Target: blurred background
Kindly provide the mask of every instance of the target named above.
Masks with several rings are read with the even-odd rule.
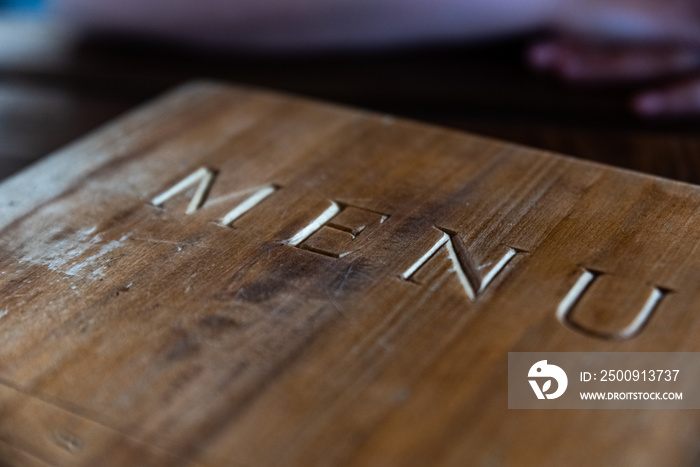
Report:
[[[570,84],[552,75],[533,71],[526,59],[527,48],[541,33],[518,34],[487,41],[375,51],[327,52],[299,55],[249,54],[189,47],[180,44],[113,33],[80,33],[46,13],[38,0],[0,0],[0,180],[121,114],[190,79],[209,79],[268,88],[441,125],[691,183],[700,183],[700,135],[697,117],[650,119],[637,116],[631,111],[630,98],[640,90],[641,83]]]

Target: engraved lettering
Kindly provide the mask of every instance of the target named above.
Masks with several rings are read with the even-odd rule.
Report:
[[[301,230],[295,236],[283,243],[335,258],[340,258],[350,253],[354,250],[352,243],[362,232],[371,227],[385,222],[390,216],[378,212],[337,202],[331,202],[331,206],[324,211],[321,215]]]
[[[174,196],[184,191],[194,184],[199,182],[197,189],[188,206],[185,213],[189,215],[194,213],[203,205],[216,177],[216,172],[208,168],[202,167],[179,182],[169,189],[154,198],[151,202],[154,206],[159,207]]]
[[[652,287],[652,291],[640,311],[630,323],[618,332],[610,333],[601,332],[588,328],[573,320],[571,315],[583,296],[603,273],[584,268],[580,277],[559,305],[556,314],[558,320],[567,327],[587,335],[603,339],[625,340],[634,337],[640,333],[647,324],[665,296],[671,291],[658,286]]]
[[[410,280],[416,272],[432,258],[444,246],[452,263],[452,269],[456,274],[469,299],[474,302],[493,280],[517,254],[522,251],[509,247],[507,251],[485,276],[481,276],[466,247],[457,233],[438,228],[443,235],[430,249],[400,276],[405,280]]]
[[[226,226],[232,225],[234,221],[241,217],[246,213],[259,204],[265,199],[277,191],[279,187],[275,185],[271,185],[260,188],[256,188],[254,193],[226,214],[221,221],[221,225]]]
[[[221,198],[207,203],[207,198],[217,175],[216,171],[202,167],[179,182],[169,189],[154,198],[151,202],[154,206],[159,207],[173,197],[183,192],[198,182],[197,188],[186,210],[186,214],[191,214],[204,207],[221,202]],[[246,190],[228,195],[224,199],[241,196],[253,193],[223,216],[219,223],[223,226],[230,226],[237,220],[279,189],[277,185],[271,184]]]
[[[290,239],[283,243],[293,246],[298,246],[318,230],[327,222],[337,215],[341,209],[337,203],[331,201],[331,206],[327,208],[324,212]]]

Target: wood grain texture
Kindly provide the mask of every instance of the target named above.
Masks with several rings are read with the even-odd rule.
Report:
[[[507,406],[507,351],[700,351],[697,306],[700,288],[699,188],[478,137],[290,97],[210,84],[190,85],[98,131],[0,184],[0,454],[11,464],[42,465],[420,466],[431,465],[696,465],[700,419],[695,411],[508,411]],[[556,309],[586,268],[602,274],[574,307],[567,323],[557,319]],[[665,293],[650,319],[632,336],[621,334],[656,286]],[[488,272],[511,251],[511,257],[487,285]],[[192,174],[191,183],[176,196],[167,191]]]

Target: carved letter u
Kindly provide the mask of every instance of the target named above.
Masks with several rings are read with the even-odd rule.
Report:
[[[603,339],[622,340],[629,339],[639,334],[647,324],[663,299],[671,291],[657,286],[653,287],[651,293],[640,311],[628,325],[616,332],[603,332],[591,329],[573,320],[571,314],[585,293],[602,273],[590,270],[584,268],[581,276],[558,306],[556,316],[560,322],[569,328],[586,335]]]

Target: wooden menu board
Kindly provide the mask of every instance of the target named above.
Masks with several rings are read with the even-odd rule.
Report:
[[[443,129],[252,90],[193,83],[95,133],[0,184],[0,459],[9,465],[425,466],[430,465],[695,465],[700,420],[694,411],[519,411],[507,409],[507,352],[521,351],[700,351],[698,188]]]

